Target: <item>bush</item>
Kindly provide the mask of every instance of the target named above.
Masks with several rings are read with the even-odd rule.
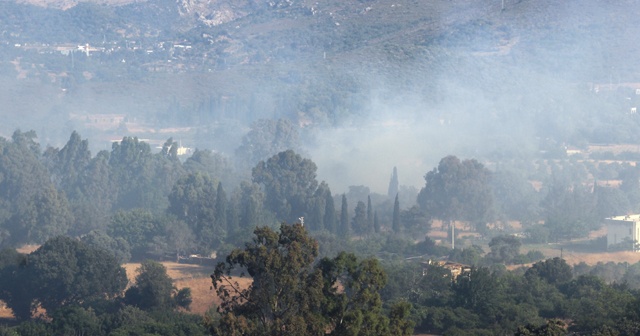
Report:
[[[414,245],[409,248],[409,253],[417,255],[443,256],[449,255],[451,251],[448,247],[436,244],[435,241],[428,237],[426,237],[425,240]]]
[[[525,254],[519,254],[514,258],[513,263],[514,264],[524,264],[536,262],[536,261],[544,259],[545,257],[543,253],[537,250],[534,250],[530,251]]]

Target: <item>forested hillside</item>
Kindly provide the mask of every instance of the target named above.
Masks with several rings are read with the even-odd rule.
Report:
[[[0,299],[9,313],[0,320],[0,335],[265,335],[408,335],[414,333],[454,335],[561,335],[569,333],[603,335],[636,335],[640,330],[637,240],[623,239],[608,243],[603,218],[640,212],[640,116],[640,66],[636,1],[469,0],[225,1],[0,0],[0,274]],[[190,288],[176,288],[162,262],[196,262],[211,275],[211,309],[202,316],[188,312],[193,299]],[[122,263],[140,262],[136,275],[127,279]],[[24,244],[35,246],[32,253],[18,253]]]

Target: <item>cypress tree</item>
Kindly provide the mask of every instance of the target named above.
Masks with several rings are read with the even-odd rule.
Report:
[[[371,228],[368,224],[366,213],[366,207],[363,201],[359,201],[355,209],[355,213],[353,218],[351,227],[354,233],[358,235],[365,235],[370,233]]]
[[[231,233],[228,229],[227,216],[227,203],[228,205],[226,194],[222,186],[222,182],[219,182],[217,188],[215,208],[215,218],[217,226],[222,229],[227,230],[227,235]]]
[[[239,205],[237,201],[236,202],[232,202],[227,208],[227,229],[228,235],[230,235],[234,233],[239,229],[240,225],[240,218],[238,208]]]
[[[392,175],[389,183],[388,192],[388,197],[390,198],[397,194],[399,191],[399,183],[397,171],[397,168],[394,166]]]
[[[377,211],[375,211],[374,216],[374,229],[375,233],[380,233],[380,226]]]
[[[339,235],[343,237],[347,237],[348,236],[350,231],[349,224],[348,206],[346,196],[347,195],[343,194],[342,197],[341,215],[340,226],[338,232]]]
[[[394,205],[393,217],[392,228],[395,233],[399,233],[401,229],[400,222],[400,215],[399,198],[397,193],[396,195]]]
[[[330,191],[325,194],[325,203],[324,224],[326,230],[333,234],[337,234],[336,227],[336,214],[334,201]]]
[[[372,232],[370,231],[374,230],[374,219],[372,206],[371,199],[370,195],[368,196],[367,211],[367,223],[368,227],[367,232]]]
[[[324,211],[326,207],[324,203],[325,201],[323,197],[314,197],[313,202],[313,210],[310,223],[309,231],[318,231],[324,229]]]

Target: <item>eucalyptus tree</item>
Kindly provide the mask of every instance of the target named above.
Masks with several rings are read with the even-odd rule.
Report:
[[[316,177],[317,166],[312,160],[303,158],[290,149],[270,157],[268,160],[259,162],[252,170],[252,181],[259,184],[264,188],[266,197],[265,204],[267,208],[275,213],[278,220],[286,222],[296,222],[301,217],[306,216],[311,213],[314,197],[318,184]]]
[[[244,248],[232,251],[223,263],[219,263],[211,277],[217,293],[222,300],[219,306],[220,320],[211,326],[215,335],[235,335],[239,334],[256,335],[281,334],[302,335],[412,335],[411,323],[407,320],[409,308],[406,304],[393,305],[389,317],[383,313],[380,292],[386,283],[386,274],[377,260],[372,258],[360,260],[353,254],[342,252],[334,258],[324,258],[318,261],[318,242],[309,236],[301,224],[290,225],[282,224],[278,233],[267,227],[255,228],[255,237]],[[245,270],[253,282],[247,287],[239,285],[236,277],[232,276],[238,270]]]
[[[425,185],[418,195],[417,202],[423,210],[427,213],[448,223],[455,220],[474,222],[486,221],[490,219],[493,200],[490,182],[491,178],[491,172],[475,159],[467,160],[461,160],[454,156],[447,156],[441,160],[438,166],[425,175]]]

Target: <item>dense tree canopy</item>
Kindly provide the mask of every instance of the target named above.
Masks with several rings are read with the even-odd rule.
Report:
[[[278,233],[266,227],[256,229],[253,241],[243,250],[234,250],[227,258],[225,263],[219,263],[211,277],[218,294],[224,299],[219,308],[222,318],[213,328],[216,334],[224,335],[239,334],[275,334],[324,335],[328,331],[333,335],[390,335],[391,330],[401,330],[407,334],[411,334],[411,328],[404,324],[406,314],[397,309],[391,319],[395,324],[390,328],[390,319],[382,314],[382,303],[379,293],[386,281],[385,273],[375,259],[359,261],[354,255],[343,253],[334,259],[324,258],[314,268],[314,262],[318,254],[318,242],[308,236],[302,225],[283,225]],[[241,288],[231,274],[235,268],[246,269],[253,282],[248,288]],[[345,289],[339,291],[338,284]]]
[[[417,203],[429,214],[444,221],[461,220],[473,222],[480,222],[488,220],[493,201],[490,184],[491,172],[475,159],[460,161],[456,156],[447,156],[441,160],[437,168],[429,172],[425,176],[426,186],[419,192]]]
[[[270,120],[264,118],[253,123],[250,131],[243,137],[241,146],[237,149],[236,154],[248,164],[253,165],[274,155],[280,152],[290,150],[298,150],[299,146],[299,138],[298,131],[292,122],[286,119]]]
[[[99,248],[91,247],[75,239],[66,237],[57,237],[51,239],[27,257],[26,261],[8,269],[2,269],[10,272],[10,289],[3,293],[9,297],[3,299],[13,310],[17,317],[23,319],[30,317],[31,313],[39,304],[50,314],[61,307],[104,298],[112,298],[123,291],[127,283],[125,271],[118,263],[114,256]]]
[[[599,228],[602,220],[597,217],[597,201],[596,196],[586,187],[579,185],[568,186],[560,182],[555,181],[550,186],[547,195],[542,202],[545,217],[545,221],[544,225],[549,229],[551,235],[555,240],[576,238],[585,236],[592,230]]]
[[[217,220],[217,213],[216,209],[218,188],[217,183],[207,176],[197,173],[185,176],[176,182],[169,196],[169,203],[168,212],[181,220],[185,221],[190,229],[198,238],[198,243],[204,248],[214,248],[220,245],[226,235],[227,224]]]
[[[278,220],[289,222],[296,222],[299,218],[311,213],[314,195],[318,185],[316,178],[317,165],[308,159],[304,159],[298,154],[291,150],[278,153],[265,161],[259,162],[252,172],[253,181],[260,184],[264,187],[267,198],[266,205],[269,209],[275,213]]]
[[[489,246],[491,250],[487,257],[488,257],[499,263],[511,263],[515,257],[519,254],[522,243],[520,241],[517,237],[510,235],[500,235],[502,236],[497,236],[491,239]]]

